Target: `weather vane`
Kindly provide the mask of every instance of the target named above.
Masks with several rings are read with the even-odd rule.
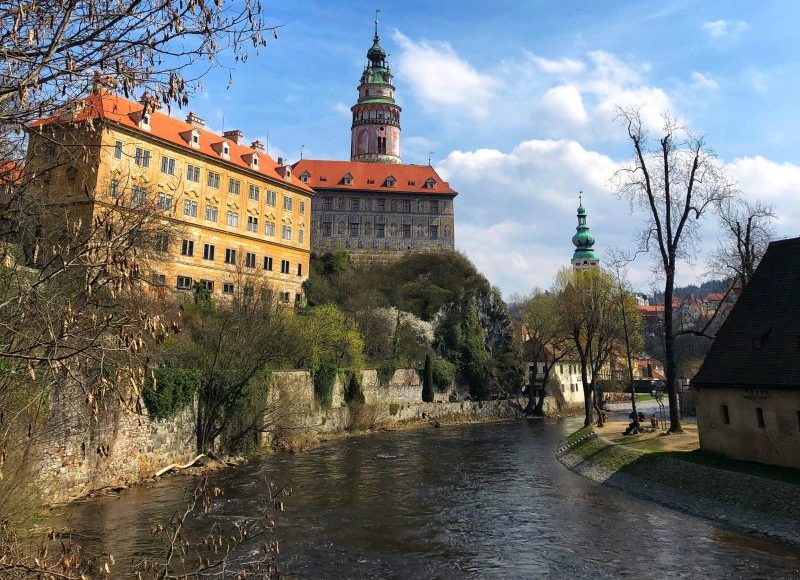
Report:
[[[375,22],[375,35],[377,38],[378,32],[378,24],[379,22],[378,15],[381,11],[381,10],[376,8],[375,13],[375,19],[374,24]]]
[[[582,190],[579,190],[579,205],[582,205]]]

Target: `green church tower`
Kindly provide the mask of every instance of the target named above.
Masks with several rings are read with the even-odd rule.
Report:
[[[587,269],[599,266],[599,259],[593,248],[595,241],[594,235],[590,232],[586,219],[587,213],[582,204],[582,199],[579,195],[579,206],[577,212],[578,224],[576,233],[572,238],[575,250],[571,261],[575,269]]]

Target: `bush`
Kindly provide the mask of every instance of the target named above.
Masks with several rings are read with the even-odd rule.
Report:
[[[146,380],[143,395],[145,405],[151,417],[157,419],[166,419],[175,415],[191,404],[200,385],[200,373],[194,369],[162,368],[154,370]]]
[[[394,375],[395,371],[397,370],[396,361],[392,360],[387,360],[382,363],[378,366],[376,370],[379,382],[383,386],[387,386],[391,380]]]
[[[363,392],[361,380],[359,372],[347,372],[345,376],[346,381],[342,381],[346,384],[345,395],[345,402],[350,405],[357,404],[363,405],[365,402],[365,397]]]
[[[321,406],[326,409],[331,409],[333,398],[333,390],[337,375],[336,368],[326,365],[321,367],[315,372],[313,381],[315,397]]]
[[[432,361],[433,385],[435,390],[440,393],[446,392],[453,384],[455,379],[456,369],[455,365],[446,359],[439,357],[434,357]]]

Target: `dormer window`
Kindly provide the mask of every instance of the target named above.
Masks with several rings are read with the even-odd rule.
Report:
[[[228,143],[229,142],[223,142],[222,145],[221,152],[221,156],[226,159],[228,159],[230,155],[230,147]]]
[[[352,183],[352,174],[348,173],[343,177],[342,182],[345,185],[351,185]]]
[[[150,114],[148,113],[143,113],[139,124],[142,129],[150,130]]]
[[[432,178],[429,178],[425,183],[425,188],[429,189],[433,189],[435,186],[436,181]]]
[[[396,183],[396,179],[392,176],[387,177],[387,178],[385,183],[387,187],[395,187]]]
[[[257,155],[253,154],[251,162],[251,168],[255,170],[259,169],[259,160]]]
[[[196,129],[191,132],[191,134],[190,143],[193,148],[199,148],[200,144],[200,135],[199,131]]]
[[[308,171],[304,171],[301,175],[300,177],[302,182],[304,183],[308,183],[310,179],[310,173],[309,175]]]

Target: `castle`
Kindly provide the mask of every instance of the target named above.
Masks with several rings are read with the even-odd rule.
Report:
[[[396,103],[392,72],[387,62],[387,53],[381,48],[376,19],[373,43],[367,53],[367,62],[358,85],[358,100],[352,108],[351,145],[351,161],[317,160],[303,159],[293,166],[295,175],[314,190],[311,223],[311,251],[319,254],[344,249],[358,262],[385,262],[408,253],[454,248],[454,199],[457,194],[430,166],[402,164],[400,151],[401,109]]]

